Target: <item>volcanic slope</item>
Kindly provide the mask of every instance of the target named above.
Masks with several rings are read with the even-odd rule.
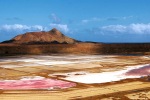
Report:
[[[43,31],[37,32],[28,32],[24,34],[18,35],[10,40],[2,42],[5,43],[10,43],[25,44],[37,44],[52,43],[61,43],[72,44],[77,42],[77,40],[71,38],[66,36],[60,32],[60,31],[55,28],[53,28],[53,29],[47,32]]]

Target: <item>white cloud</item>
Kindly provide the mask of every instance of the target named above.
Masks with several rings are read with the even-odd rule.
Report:
[[[8,24],[1,26],[1,29],[6,30],[21,30],[28,29],[31,28],[26,25],[17,24],[11,25],[6,25]]]
[[[119,33],[127,33],[142,34],[150,34],[150,23],[146,24],[141,24],[143,23],[139,24],[140,23],[134,24],[135,23],[128,25],[110,25],[101,27],[98,29],[102,32],[106,32]]]
[[[31,28],[36,29],[41,31],[44,30],[44,27],[40,25],[33,25],[35,26],[31,26]]]
[[[111,25],[107,26],[104,26],[100,28],[105,31],[116,32],[125,32],[127,27],[122,25]]]
[[[5,24],[7,25],[2,25],[0,28],[0,30],[7,31],[22,31],[26,30],[33,31],[31,30],[36,31],[42,31],[43,30],[43,26],[39,25],[30,26],[19,24],[15,24],[11,25]]]
[[[80,22],[84,23],[88,23],[90,20],[85,19]]]
[[[51,23],[49,29],[48,27],[44,27],[40,25],[31,25],[33,26],[18,24],[8,25],[8,24],[0,26],[0,31],[7,32],[5,31],[10,32],[16,32],[20,33],[21,32],[36,31],[44,31],[42,30],[46,31],[50,29],[51,28],[56,28],[61,31],[63,32],[67,32],[66,33],[70,30],[69,29],[67,24],[57,24]]]
[[[124,20],[126,20],[134,18],[133,16],[126,16],[122,17],[109,17],[103,20],[111,21]]]
[[[54,12],[53,14],[52,12],[51,17],[53,21],[53,23],[60,23],[61,21],[61,20]]]
[[[132,31],[130,32],[141,33],[150,33],[150,23],[148,24],[131,24],[128,28]]]
[[[94,17],[90,19],[84,19],[80,21],[82,22],[80,23],[85,24],[89,22],[96,22],[101,21],[101,19],[96,17]]]
[[[134,16],[125,16],[120,18],[123,20],[125,20],[129,19],[134,18]]]
[[[51,22],[50,27],[55,28],[56,28],[61,31],[66,32],[66,33],[69,32],[69,29],[67,24],[56,24],[52,23]]]
[[[107,21],[112,21],[123,20],[127,20],[135,17],[131,16],[125,16],[123,17],[108,17],[104,18],[94,17],[93,18],[85,19],[81,20],[82,25],[83,24],[86,24],[90,22],[94,22]]]

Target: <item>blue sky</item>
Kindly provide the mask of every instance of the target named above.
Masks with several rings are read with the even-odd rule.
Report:
[[[17,35],[30,31],[39,31],[43,30],[46,31],[50,30],[55,27],[56,28],[66,35],[76,39],[84,41],[107,42],[150,42],[150,0],[0,0],[0,41],[7,40]]]

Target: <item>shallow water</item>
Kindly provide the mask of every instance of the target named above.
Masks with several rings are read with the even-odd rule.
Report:
[[[0,83],[0,89],[5,90],[22,90],[37,89],[45,89],[52,90],[57,88],[58,89],[70,88],[71,87],[76,86],[76,84],[71,82],[69,82],[58,80],[50,79],[38,76],[30,77],[29,76],[27,77],[22,78],[19,80],[1,80]]]
[[[125,73],[125,75],[130,76],[145,76],[150,75],[150,65],[147,65],[142,67],[134,69],[133,69]]]

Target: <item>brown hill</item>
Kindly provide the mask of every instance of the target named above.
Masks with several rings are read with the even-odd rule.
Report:
[[[39,32],[28,32],[24,34],[19,35],[11,39],[12,40],[5,41],[2,43],[10,43],[25,44],[37,44],[52,43],[61,43],[72,44],[77,42],[77,40],[70,38],[61,33],[60,31],[55,28],[53,28],[53,29],[47,32],[43,31]]]

